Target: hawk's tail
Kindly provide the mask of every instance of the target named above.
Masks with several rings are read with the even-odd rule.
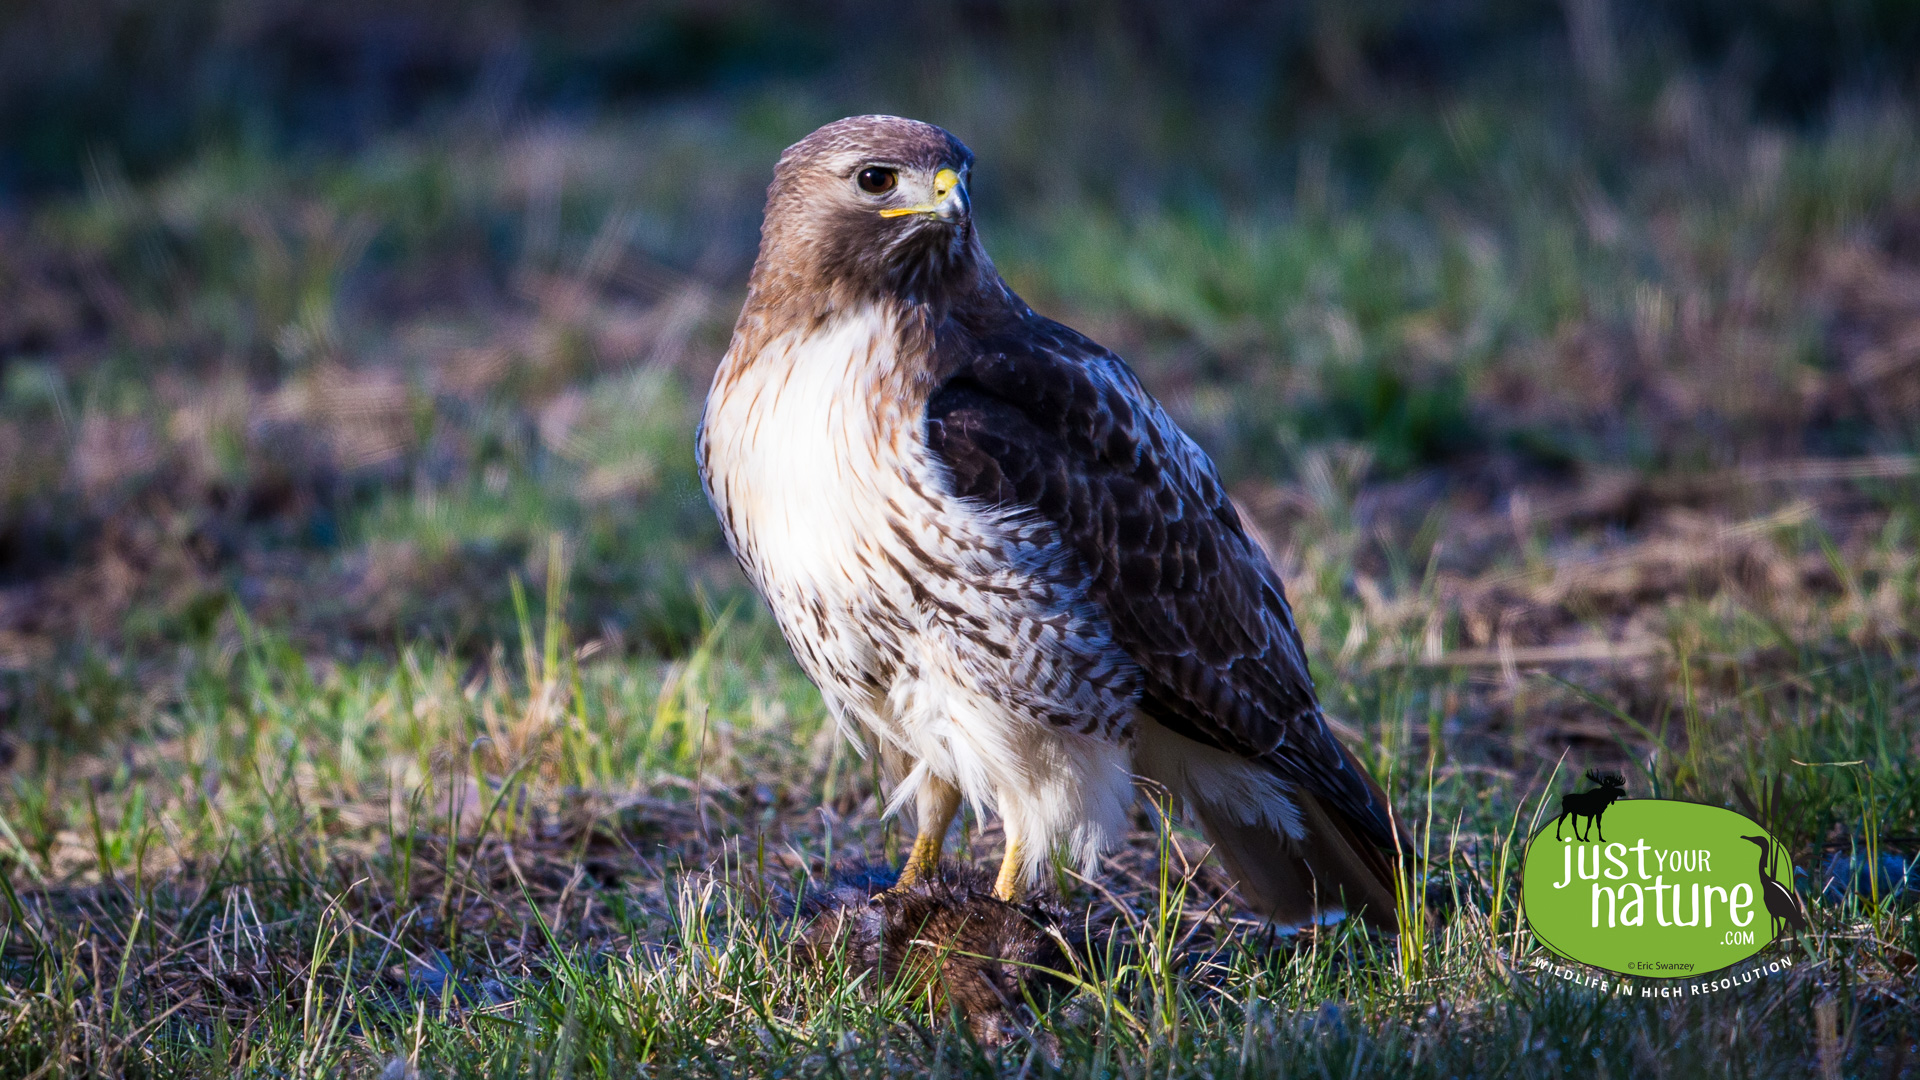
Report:
[[[1305,834],[1298,841],[1267,820],[1243,821],[1230,808],[1196,799],[1191,805],[1215,851],[1249,904],[1278,924],[1298,926],[1327,922],[1338,913],[1358,914],[1370,924],[1389,931],[1397,928],[1393,858],[1362,835],[1345,817],[1305,791],[1294,791]]]
[[[1265,765],[1199,744],[1143,718],[1137,729],[1135,767],[1176,796],[1193,813],[1246,902],[1278,924],[1300,926],[1332,921],[1339,913],[1358,914],[1371,925],[1390,931],[1397,929],[1395,851],[1383,847],[1339,809],[1296,784],[1284,782]],[[1391,807],[1389,800],[1349,751],[1339,748],[1348,768],[1362,779],[1375,806]],[[1402,840],[1409,858],[1413,849]]]

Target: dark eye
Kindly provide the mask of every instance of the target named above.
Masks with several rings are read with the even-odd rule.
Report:
[[[872,194],[883,194],[893,189],[897,183],[897,171],[876,166],[863,169],[857,176],[857,183],[862,191]]]

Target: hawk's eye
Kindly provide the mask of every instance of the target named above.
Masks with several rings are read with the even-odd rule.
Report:
[[[893,189],[897,184],[897,172],[891,169],[874,166],[863,169],[857,176],[857,183],[861,190],[870,194],[883,194]]]

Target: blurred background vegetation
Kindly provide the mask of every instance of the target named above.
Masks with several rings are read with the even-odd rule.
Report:
[[[680,658],[742,593],[691,472],[690,428],[755,252],[760,195],[778,150],[821,122],[856,111],[892,111],[943,123],[975,146],[984,233],[1005,274],[1035,303],[1117,347],[1218,459],[1292,574],[1323,676],[1352,684],[1418,637],[1420,658],[1505,656],[1456,714],[1514,744],[1566,745],[1566,732],[1515,726],[1515,656],[1599,658],[1636,709],[1664,699],[1686,604],[1737,603],[1759,627],[1720,651],[1740,658],[1782,644],[1897,650],[1913,643],[1913,452],[1920,433],[1920,8],[1893,2],[1514,0],[1300,4],[962,4],[162,2],[11,3],[0,16],[0,727],[8,746],[55,759],[137,730],[179,698],[180,665],[244,623],[271,629],[316,663],[352,660],[417,640],[474,659],[515,634],[511,580],[545,581],[548,550],[565,552],[565,622],[609,656]]]
[[[1436,763],[1441,805],[1490,836],[1561,758],[1629,765],[1635,789],[1731,803],[1790,775],[1771,811],[1804,866],[1920,840],[1920,668],[1920,6],[1898,0],[1462,0],[856,3],[365,0],[17,0],[0,6],[0,754],[8,763],[4,847],[36,882],[100,883],[149,857],[190,876],[236,834],[267,846],[293,789],[314,807],[313,841],[398,851],[392,807],[448,805],[461,747],[494,746],[472,773],[501,792],[537,757],[545,793],[731,791],[720,812],[800,824],[824,798],[857,846],[877,806],[727,558],[691,467],[691,430],[754,257],[761,196],[779,151],[819,124],[855,112],[897,112],[945,125],[977,151],[976,204],[990,253],[1029,301],[1119,350],[1217,460],[1284,569],[1328,706],[1408,799],[1418,760]],[[398,913],[432,868],[390,875]],[[1793,764],[1866,761],[1866,775]]]
[[[779,150],[821,122],[857,111],[893,111],[946,124],[979,152],[978,201],[990,250],[1028,299],[1118,348],[1213,454],[1283,555],[1325,677],[1352,683],[1417,633],[1424,660],[1506,651],[1505,678],[1456,713],[1548,750],[1567,734],[1514,727],[1513,655],[1671,657],[1682,603],[1738,602],[1781,631],[1721,650],[1745,657],[1774,639],[1894,649],[1913,642],[1913,460],[1920,429],[1920,8],[1893,2],[1514,0],[1342,4],[964,4],[156,2],[21,3],[0,15],[0,732],[57,758],[139,729],[178,695],[180,664],[244,622],[269,628],[319,664],[419,640],[473,659],[514,635],[511,580],[545,581],[549,535],[564,537],[568,624],[608,656],[683,657],[728,604],[747,604],[690,470],[691,425],[755,253],[760,195]],[[1658,659],[1623,677],[1634,708],[1657,704],[1675,672]]]
[[[1609,470],[1707,472],[1771,459],[1908,452],[1920,412],[1911,275],[1920,257],[1920,166],[1913,110],[1920,9],[1894,2],[1519,0],[1337,4],[962,4],[122,2],[17,3],[0,12],[0,659],[26,674],[67,648],[106,653],[207,633],[229,602],[344,650],[413,633],[480,648],[503,632],[505,581],[559,527],[578,544],[579,618],[635,648],[682,651],[699,631],[698,589],[732,590],[688,467],[687,430],[755,250],[759,194],[778,150],[820,122],[854,111],[895,111],[946,124],[975,147],[989,245],[1018,289],[1120,348],[1243,485],[1294,479],[1307,449],[1350,445],[1368,456],[1363,479],[1419,481],[1498,504],[1515,484]],[[17,725],[46,710],[27,676],[4,703]]]

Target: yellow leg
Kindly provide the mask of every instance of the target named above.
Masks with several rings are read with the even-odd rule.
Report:
[[[937,777],[930,776],[924,781],[917,798],[918,832],[910,853],[894,888],[906,888],[935,870],[941,856],[946,833],[959,807],[961,795],[956,787]]]
[[[1003,818],[1003,828],[1006,839],[1005,854],[994,889],[994,895],[1002,901],[1015,902],[1020,898],[1025,877],[1024,852],[1021,839],[1011,823]]]

